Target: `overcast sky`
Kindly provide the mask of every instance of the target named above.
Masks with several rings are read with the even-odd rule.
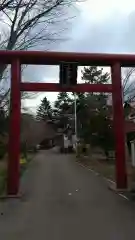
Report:
[[[79,10],[77,16],[69,30],[67,35],[71,38],[67,42],[61,43],[56,47],[55,45],[53,50],[60,51],[84,52],[115,53],[135,53],[135,0],[87,0],[86,2],[78,4],[77,6]],[[28,69],[24,72],[24,78],[34,81],[48,81],[52,82],[58,81],[58,67],[52,67],[48,68],[43,66],[35,67],[35,66]],[[45,93],[47,94],[40,94],[36,99],[32,100],[28,100],[26,104],[34,109],[40,102],[44,95],[46,95],[53,102],[56,98],[56,93]]]

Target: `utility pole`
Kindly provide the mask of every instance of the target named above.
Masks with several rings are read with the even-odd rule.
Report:
[[[75,135],[76,147],[77,145],[77,134],[78,136],[77,131],[77,118],[76,105],[76,93],[74,93],[74,113],[75,117],[74,121],[75,125]]]

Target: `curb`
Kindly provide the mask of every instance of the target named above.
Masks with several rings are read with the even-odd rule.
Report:
[[[96,171],[92,169],[87,167],[87,166],[84,165],[79,162],[76,161],[77,164],[82,167],[95,174],[95,176],[100,176],[106,181],[111,184],[110,186],[109,184],[108,189],[114,192],[120,196],[121,197],[125,199],[126,200],[130,201],[131,200],[122,193],[126,190],[122,189],[119,189],[121,190],[116,189],[116,182],[112,181],[112,180],[102,176],[99,172],[96,172]]]

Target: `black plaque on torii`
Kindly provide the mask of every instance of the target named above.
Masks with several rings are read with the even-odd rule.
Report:
[[[60,85],[64,87],[68,87],[73,86],[77,84],[77,73],[78,67],[77,63],[66,62],[62,62],[60,63],[59,78],[60,80],[59,81]]]

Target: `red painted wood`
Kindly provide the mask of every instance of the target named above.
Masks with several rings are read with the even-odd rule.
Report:
[[[8,166],[8,176],[7,189],[8,195],[15,195],[18,193],[19,187],[19,168],[20,162],[19,164],[20,154],[20,106],[21,102],[20,89],[20,75],[21,73],[19,60],[15,60],[12,62],[11,69],[11,94],[10,113],[10,117],[9,136],[9,147]]]
[[[113,101],[113,107],[114,129],[116,149],[116,180],[117,188],[119,189],[123,189],[127,188],[127,182],[126,163],[125,146],[125,142],[124,117],[124,112],[122,98],[122,94],[121,75],[121,67],[119,62],[116,62],[112,67],[112,83],[113,91],[112,95]]]
[[[135,55],[119,54],[108,54],[80,53],[76,53],[60,52],[56,52],[50,51],[52,52],[44,51],[45,52],[39,51],[13,51],[1,50],[0,53],[0,62],[3,63],[11,63],[13,59],[17,58],[20,60],[21,64],[34,64],[38,65],[43,64],[57,65],[61,62],[77,62],[79,66],[83,65],[87,66],[91,65],[104,66],[108,66],[113,64],[117,61],[119,61],[122,67],[123,66],[135,66]]]
[[[85,92],[112,92],[112,85],[110,84],[77,84],[76,86],[70,87],[66,87],[62,88],[59,83],[21,83],[21,88],[20,86],[21,91],[26,91],[43,92],[47,91],[52,92]]]
[[[116,176],[117,188],[127,188],[127,180],[125,158],[125,151],[124,120],[124,116],[122,104],[122,99],[121,94],[122,90],[120,81],[121,77],[120,66],[135,66],[135,55],[102,54],[71,53],[46,52],[32,51],[0,51],[0,63],[12,63],[12,67],[11,72],[12,72],[11,91],[11,115],[10,120],[9,143],[9,151],[8,174],[8,194],[17,194],[19,187],[19,171],[20,137],[20,91],[52,91],[57,92],[61,91],[74,92],[113,92],[114,118],[114,123],[116,143]],[[49,83],[20,83],[20,64],[34,64],[38,65],[42,64],[47,65],[59,65],[61,61],[62,62],[77,62],[77,64],[81,66],[85,65],[112,66],[112,85],[101,85],[79,84],[75,86],[68,88],[62,88],[59,84]]]

